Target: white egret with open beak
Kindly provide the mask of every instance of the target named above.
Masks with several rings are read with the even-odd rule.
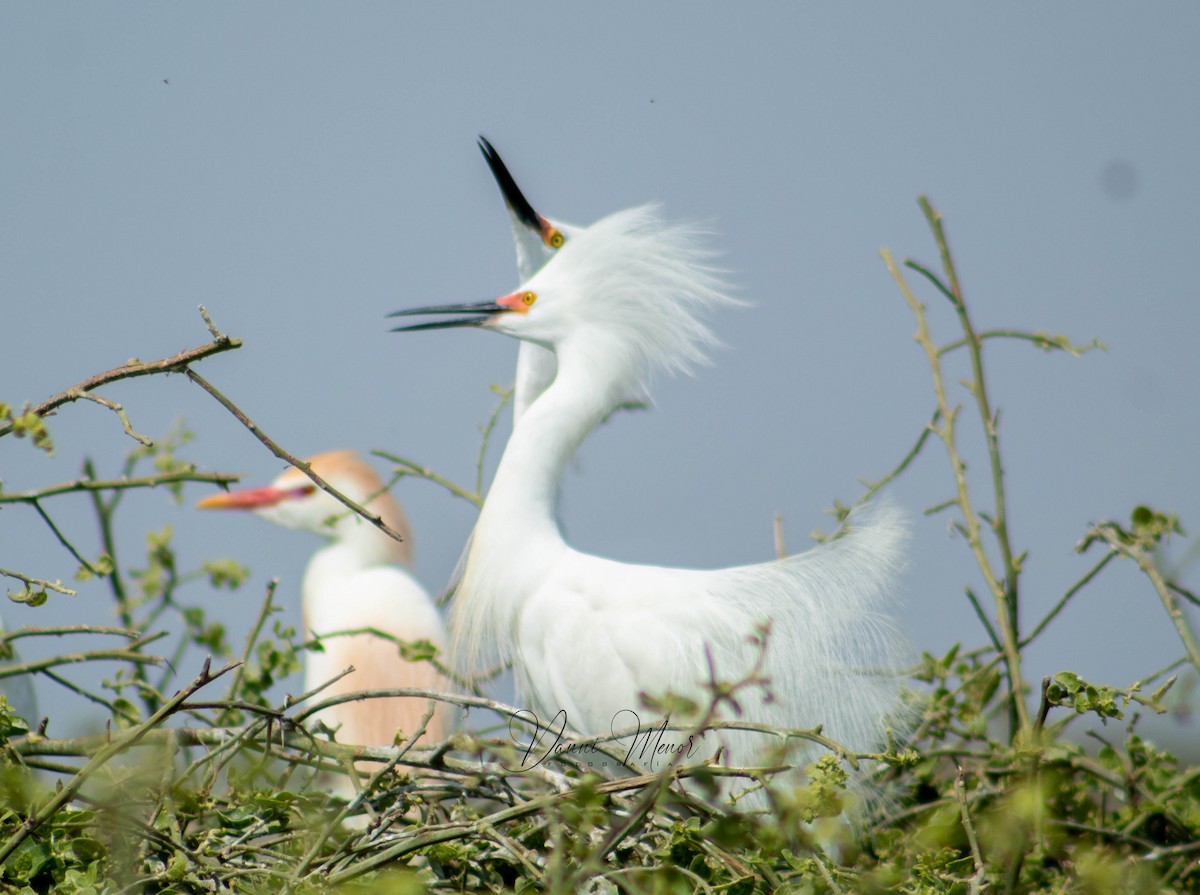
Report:
[[[452,656],[464,674],[476,674],[501,659],[513,662],[520,693],[545,721],[564,711],[569,728],[584,734],[606,734],[640,705],[640,694],[674,692],[705,703],[711,663],[721,681],[736,681],[753,670],[759,651],[750,639],[758,624],[770,623],[770,638],[762,671],[770,690],[752,688],[739,698],[744,720],[791,728],[823,727],[824,734],[855,751],[874,751],[883,744],[888,720],[901,706],[900,672],[908,658],[907,642],[893,619],[895,578],[902,561],[906,529],[898,513],[885,505],[855,517],[845,535],[775,562],[708,571],[630,564],[584,553],[566,544],[555,514],[560,478],[583,439],[655,370],[685,371],[702,362],[714,339],[704,320],[709,311],[737,303],[710,269],[694,228],[665,224],[652,208],[639,208],[614,214],[576,233],[520,289],[490,302],[411,309],[392,315],[441,314],[448,318],[398,328],[408,330],[472,327],[517,338],[556,355],[556,375],[525,410],[509,439],[468,548],[453,611]],[[732,764],[750,764],[769,739],[753,732],[724,730],[720,736]],[[811,746],[795,757],[800,762],[814,755]]]

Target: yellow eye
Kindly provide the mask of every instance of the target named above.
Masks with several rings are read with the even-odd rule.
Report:
[[[521,299],[522,303],[527,307],[532,306],[538,298],[535,293],[531,291],[528,291],[522,294]]]
[[[565,238],[561,232],[556,229],[551,229],[548,240],[550,246],[555,249],[561,248],[565,242]]]

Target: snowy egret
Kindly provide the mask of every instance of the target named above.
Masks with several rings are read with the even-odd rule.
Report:
[[[536,212],[521,190],[497,151],[487,139],[480,135],[478,145],[488,164],[510,214],[517,261],[519,283],[525,283],[552,258],[574,234],[580,232],[581,228],[548,219]],[[554,379],[557,363],[553,350],[531,342],[522,341],[519,347],[513,397],[513,417],[515,425],[527,408]]]
[[[803,553],[768,563],[710,571],[627,564],[579,552],[565,543],[554,513],[563,470],[583,440],[622,399],[656,370],[687,370],[705,359],[705,350],[714,340],[703,318],[710,310],[736,303],[708,267],[695,229],[663,223],[651,207],[615,213],[576,234],[519,290],[490,302],[399,311],[394,316],[437,312],[455,317],[397,328],[411,330],[474,326],[505,334],[555,351],[558,374],[522,415],[506,446],[471,540],[452,618],[452,656],[466,674],[474,674],[499,659],[512,660],[521,693],[545,720],[563,710],[569,727],[585,735],[606,734],[639,707],[639,694],[672,692],[705,701],[709,656],[721,680],[736,681],[752,669],[758,652],[748,637],[760,622],[772,625],[763,673],[770,679],[771,698],[756,690],[740,699],[746,720],[784,727],[824,727],[825,734],[853,750],[871,751],[883,744],[886,721],[900,706],[899,674],[908,649],[889,611],[906,532],[898,512],[885,506],[853,519],[849,532]],[[721,737],[734,764],[751,763],[764,741],[752,733],[725,730]]]
[[[319,475],[344,494],[378,515],[405,539],[397,541],[348,510],[296,468],[289,468],[269,486],[212,495],[196,505],[206,509],[245,509],[277,524],[318,534],[332,540],[313,555],[303,576],[302,593],[304,626],[310,637],[370,628],[405,641],[427,640],[444,650],[445,637],[439,613],[423,587],[402,567],[412,561],[408,522],[397,500],[386,490],[371,467],[349,450],[321,453],[308,461]],[[428,661],[406,662],[392,641],[368,633],[323,638],[323,651],[307,655],[305,685],[308,690],[327,682],[352,665],[355,670],[321,692],[319,699],[361,690],[406,687],[447,690],[447,684]],[[425,699],[389,698],[348,702],[323,710],[317,717],[338,731],[340,742],[364,745],[390,745],[398,731],[413,734],[429,705]],[[446,705],[440,702],[426,729],[427,738],[443,740],[450,727]]]

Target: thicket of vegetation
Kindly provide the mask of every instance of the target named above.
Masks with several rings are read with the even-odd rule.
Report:
[[[122,379],[176,372],[208,391],[280,457],[295,461],[194,369],[208,356],[241,346],[208,321],[209,343],[155,363],[132,362],[93,377],[33,407],[0,406],[0,438],[25,438],[40,450],[52,449],[53,413],[80,399],[110,408],[137,444],[118,476],[104,479],[89,463],[80,479],[25,491],[0,491],[0,504],[28,504],[60,539],[72,578],[104,579],[118,620],[112,627],[30,627],[0,632],[0,677],[11,683],[28,674],[104,707],[108,729],[92,736],[60,740],[0,702],[0,891],[37,893],[533,891],[615,893],[891,892],[1119,893],[1200,891],[1200,767],[1187,767],[1137,734],[1137,713],[1160,710],[1177,673],[1200,670],[1200,650],[1183,608],[1197,599],[1163,570],[1161,547],[1181,526],[1168,511],[1136,506],[1127,519],[1080,527],[1079,550],[1096,561],[1045,616],[1027,628],[1020,625],[1023,550],[1009,541],[998,420],[985,380],[984,350],[993,339],[1018,339],[1047,351],[1084,352],[1065,337],[1025,331],[975,330],[938,215],[922,198],[942,268],[882,256],[912,314],[932,375],[934,410],[908,455],[862,499],[897,477],[920,452],[944,452],[954,497],[927,512],[947,514],[977,563],[985,589],[964,591],[982,624],[981,645],[923,657],[913,674],[920,720],[912,737],[875,756],[850,755],[814,730],[781,733],[828,747],[803,786],[772,788],[770,813],[722,811],[705,798],[720,775],[760,787],[781,769],[689,767],[680,756],[649,771],[623,768],[626,749],[618,739],[597,744],[547,737],[527,756],[517,713],[477,694],[446,697],[501,720],[493,732],[459,734],[445,744],[413,746],[420,731],[404,731],[389,748],[345,744],[307,720],[326,703],[318,690],[277,705],[268,697],[275,683],[298,669],[310,644],[277,620],[274,590],[267,589],[251,631],[237,642],[178,593],[183,583],[204,578],[212,588],[242,588],[247,571],[230,560],[181,569],[168,531],[149,534],[144,558],[117,557],[121,499],[132,489],[234,481],[184,460],[186,438],[179,432],[152,444],[100,389]],[[1027,680],[1022,653],[1090,582],[1118,563],[1134,563],[1180,633],[1181,657],[1135,682],[1086,681],[1066,670],[1040,682]],[[105,545],[100,556],[84,556],[46,510],[60,494],[88,493]],[[38,605],[68,584],[4,558],[10,599]],[[30,662],[13,661],[13,647],[28,637],[110,639],[111,644]],[[992,488],[980,495],[968,486],[958,431],[982,424]],[[683,729],[710,724],[713,709],[759,681],[712,682],[710,706],[673,706]],[[848,823],[847,773],[873,773],[888,799]],[[1089,715],[1113,720],[1087,748],[1063,734],[1074,720]],[[421,474],[478,503],[482,482],[464,488],[397,457],[394,478]],[[957,339],[935,343],[919,293],[960,330]],[[357,795],[348,802],[325,793],[317,773],[350,775]],[[197,645],[213,657],[200,669],[182,669],[180,658]],[[75,672],[103,660],[120,669],[102,680]],[[396,644],[416,661],[437,661],[426,644]],[[364,699],[415,691],[372,691]]]

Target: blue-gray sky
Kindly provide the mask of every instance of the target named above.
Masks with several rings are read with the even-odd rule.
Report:
[[[1024,327],[1108,342],[1110,351],[1075,359],[1009,343],[990,347],[988,373],[1001,414],[1014,540],[1028,551],[1025,619],[1032,624],[1094,560],[1071,552],[1088,524],[1150,502],[1200,526],[1198,303],[1193,261],[1200,246],[1200,65],[1195,50],[1200,13],[1192,4],[983,7],[652,4],[240,5],[130,3],[114,7],[9,3],[0,10],[0,401],[33,402],[130,357],[159,358],[207,339],[196,305],[246,345],[199,368],[274,437],[299,456],[339,447],[392,450],[466,481],[495,384],[510,382],[516,343],[478,332],[389,335],[386,312],[415,303],[481,300],[512,289],[515,277],[507,215],[473,140],[481,132],[494,141],[539,211],[578,224],[647,200],[661,202],[667,217],[707,221],[731,279],[754,306],[714,321],[725,346],[695,378],[659,381],[653,411],[621,417],[589,439],[565,485],[564,522],[575,546],[627,560],[716,567],[767,558],[772,550],[772,514],[783,514],[790,548],[800,548],[834,498],[848,500],[905,454],[934,407],[927,366],[912,338],[915,323],[877,255],[881,246],[934,263],[937,255],[914,199],[924,191],[944,214],[966,291],[980,327]],[[1085,592],[1031,652],[1032,678],[1067,666],[1101,683],[1126,684],[1182,651],[1152,589],[1125,568]],[[239,641],[271,575],[291,605],[313,539],[250,519],[198,514],[190,505],[208,490],[192,485],[179,508],[163,492],[130,496],[121,535],[126,556],[137,555],[146,529],[172,524],[186,561],[233,555],[255,570],[244,594],[202,596]],[[964,583],[984,591],[963,542],[920,510],[952,496],[946,461],[934,444],[892,492],[914,517],[912,560],[899,613],[922,648],[981,643],[982,633],[962,595]],[[181,415],[197,435],[185,455],[204,466],[268,481],[281,465],[211,399],[180,376],[125,383],[102,393],[124,403],[139,430],[160,435]],[[9,437],[0,444],[0,476],[10,491],[73,478],[86,451],[110,471],[132,443],[105,409],[81,404],[50,421],[58,452],[51,460]],[[435,591],[444,585],[472,524],[473,509],[426,483],[407,480],[398,490],[416,527],[417,573]],[[0,513],[0,566],[68,579],[76,565],[27,507]],[[111,620],[105,586],[93,581],[39,610],[4,606],[7,625]],[[46,504],[69,536],[93,555],[100,549],[84,498]],[[82,722],[96,714],[40,681],[43,703]],[[976,426],[963,433],[974,485],[989,483]],[[950,309],[925,289],[937,336],[953,336]]]

